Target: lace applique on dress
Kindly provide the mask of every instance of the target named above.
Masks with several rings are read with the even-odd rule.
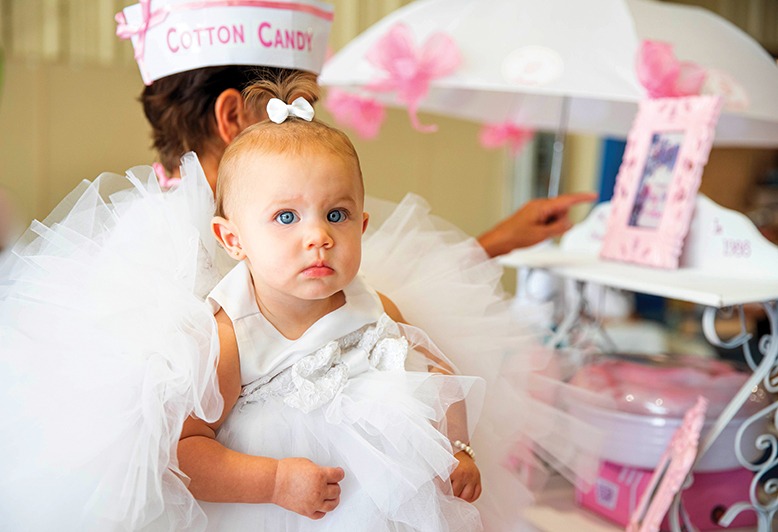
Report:
[[[307,413],[331,401],[345,386],[349,377],[368,371],[390,371],[403,370],[409,347],[407,339],[401,335],[398,325],[384,313],[376,322],[328,343],[311,354],[304,357],[274,376],[264,377],[243,387],[238,403],[239,408],[273,397],[282,398],[285,404]]]

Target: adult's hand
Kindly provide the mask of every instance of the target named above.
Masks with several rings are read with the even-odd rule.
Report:
[[[553,198],[541,198],[530,200],[514,213],[500,222],[490,230],[478,237],[479,242],[489,256],[494,257],[507,253],[515,249],[531,246],[549,238],[561,235],[572,226],[569,216],[570,208],[578,204],[594,201],[597,197],[596,193],[583,192],[563,195]]]

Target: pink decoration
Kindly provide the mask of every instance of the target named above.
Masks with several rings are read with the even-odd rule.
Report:
[[[690,96],[700,94],[707,75],[707,71],[695,63],[679,61],[675,56],[671,44],[657,41],[645,40],[641,45],[638,55],[636,68],[638,77],[641,83],[647,90],[650,98]]]
[[[371,98],[366,98],[338,89],[332,88],[327,91],[327,97],[324,103],[325,107],[333,116],[337,123],[354,129],[361,139],[374,139],[379,132],[385,118],[385,110],[382,104]]]
[[[670,444],[661,459],[655,470],[650,483],[644,492],[639,504],[632,516],[627,527],[627,532],[653,532],[658,531],[665,515],[669,509],[675,494],[681,490],[684,481],[689,473],[696,458],[699,437],[705,418],[707,402],[701,395],[695,405],[685,414],[683,423],[674,435]]]
[[[575,373],[570,382],[574,385],[609,398],[613,408],[621,412],[652,416],[681,417],[695,403],[698,396],[703,394],[709,402],[708,415],[719,415],[748,379],[750,374],[736,370],[731,364],[715,359],[674,353],[667,361],[655,356],[650,363],[639,357],[632,359],[614,359],[608,358],[584,366]],[[752,404],[754,412],[763,406],[755,399]]]
[[[682,98],[665,98],[639,101],[638,113],[627,140],[627,144],[614,189],[609,220],[600,254],[602,258],[636,263],[648,266],[671,269],[678,268],[683,244],[690,225],[703,168],[711,148],[722,101],[716,96],[694,96]]]
[[[725,100],[727,109],[731,111],[744,111],[748,109],[750,105],[750,99],[746,90],[736,79],[726,72],[715,69],[709,69],[702,90],[702,94],[710,94],[721,95]]]
[[[438,128],[434,125],[424,126],[419,122],[417,114],[420,101],[427,95],[431,81],[449,75],[460,66],[461,58],[456,42],[443,32],[433,33],[418,50],[414,44],[414,36],[410,29],[403,24],[396,24],[384,36],[380,38],[366,56],[371,63],[385,73],[385,77],[370,84],[367,89],[381,92],[396,91],[399,101],[407,105],[410,119],[414,128],[423,132],[433,132]]]
[[[591,489],[587,491],[582,488],[576,488],[576,502],[582,507],[590,510],[623,527],[627,526],[630,518],[647,489],[652,477],[652,469],[636,468],[606,461],[601,463],[599,471]],[[753,472],[741,467],[731,470],[708,472],[694,471],[694,483],[683,492],[684,507],[689,517],[690,522],[700,530],[715,530],[720,532],[724,529],[711,520],[718,507],[728,508],[748,498],[749,488],[753,476]],[[756,530],[757,521],[755,512],[742,512],[731,526]],[[666,515],[659,530],[670,530],[669,520]]]
[[[142,73],[146,76],[146,70],[144,65],[145,39],[147,31],[152,27],[159,24],[164,21],[168,14],[168,9],[161,9],[152,13],[151,8],[151,0],[139,0],[142,12],[142,22],[139,26],[133,27],[128,24],[123,12],[117,13],[115,19],[117,23],[116,34],[120,39],[130,39],[133,35],[138,35],[138,41],[135,48],[134,57]]]
[[[152,167],[158,179],[160,186],[163,190],[169,190],[180,182],[182,178],[175,178],[168,176],[168,175],[163,165],[158,162],[152,163]]]
[[[481,129],[479,137],[480,142],[483,147],[492,149],[507,146],[513,156],[519,153],[527,142],[533,138],[535,130],[523,129],[511,123],[507,122],[502,124],[490,124],[486,125]]]

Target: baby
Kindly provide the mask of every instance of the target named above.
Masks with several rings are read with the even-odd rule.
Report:
[[[445,358],[420,330],[407,326],[391,301],[374,291],[360,276],[361,240],[370,216],[363,210],[364,188],[359,161],[353,145],[343,133],[313,119],[313,108],[300,97],[290,105],[274,97],[268,102],[268,120],[251,127],[229,146],[220,165],[213,231],[221,245],[240,263],[208,295],[218,325],[221,350],[218,366],[219,383],[225,406],[221,419],[211,424],[192,417],[185,423],[178,450],[181,469],[191,478],[190,491],[203,502],[210,528],[222,530],[480,530],[480,518],[472,502],[481,494],[480,475],[468,443],[477,407],[465,404],[483,392],[480,378],[450,375]],[[405,371],[407,357],[422,357],[430,371]],[[268,85],[269,96],[284,95],[283,87]]]

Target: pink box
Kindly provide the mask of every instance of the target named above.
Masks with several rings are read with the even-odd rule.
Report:
[[[628,524],[630,515],[637,506],[652,476],[652,470],[634,468],[609,462],[602,462],[596,481],[587,493],[576,489],[576,500],[577,504],[623,526]],[[683,503],[692,523],[701,530],[727,530],[716,524],[713,515],[720,517],[733,503],[749,501],[749,487],[754,474],[746,469],[739,468],[734,470],[714,472],[695,472],[693,485],[683,492]],[[756,526],[756,516],[754,512],[744,510],[734,521],[730,527],[747,527]],[[666,517],[662,525],[662,530],[669,530],[668,521]]]

